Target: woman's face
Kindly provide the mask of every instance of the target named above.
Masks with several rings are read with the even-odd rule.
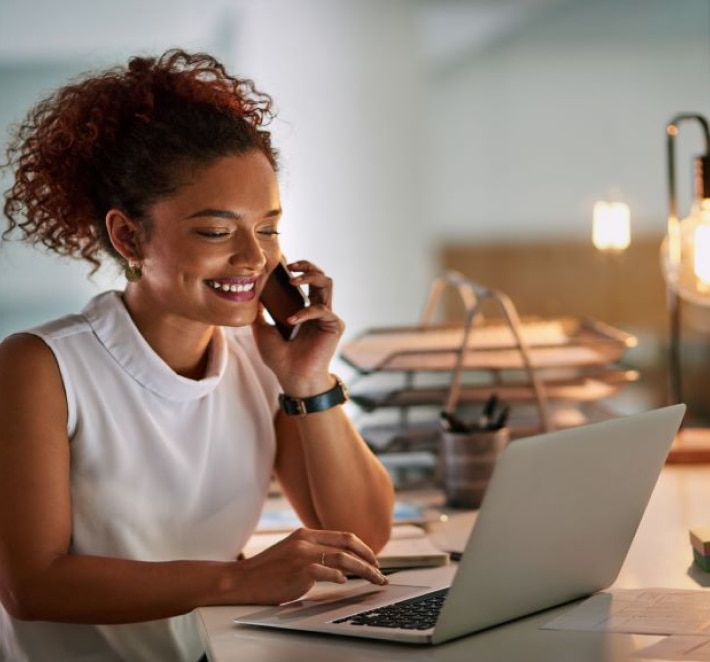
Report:
[[[176,193],[156,203],[150,211],[152,226],[149,238],[142,243],[142,278],[131,286],[135,291],[131,293],[150,305],[155,314],[162,313],[212,325],[239,326],[251,324],[258,312],[258,297],[267,276],[280,258],[277,227],[282,213],[276,174],[262,152],[254,151],[240,156],[224,157],[210,165],[196,170],[191,180]]]

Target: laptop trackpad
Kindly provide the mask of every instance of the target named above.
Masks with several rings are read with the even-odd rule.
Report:
[[[235,618],[236,623],[267,625],[270,624],[283,626],[297,622],[301,623],[306,619],[316,618],[320,623],[370,609],[380,605],[404,599],[430,591],[430,587],[397,585],[377,586],[367,585],[351,589],[343,589],[324,592],[313,598],[299,600],[267,608]]]

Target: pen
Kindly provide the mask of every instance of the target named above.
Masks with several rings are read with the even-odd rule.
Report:
[[[498,403],[498,397],[496,393],[492,393],[487,400],[484,406],[481,416],[479,417],[478,424],[479,429],[488,429],[494,412]]]
[[[506,405],[502,408],[497,417],[494,423],[490,424],[489,425],[488,429],[493,430],[498,430],[504,427],[507,423],[509,417],[510,411],[510,407]]]
[[[460,419],[454,414],[443,410],[441,413],[442,424],[445,429],[452,432],[468,432],[469,428],[467,424]]]

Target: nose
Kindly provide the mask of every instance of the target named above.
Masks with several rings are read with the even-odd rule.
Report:
[[[253,232],[246,230],[235,233],[232,252],[229,260],[232,265],[237,266],[246,267],[256,272],[262,271],[266,268],[267,260],[266,255],[259,239]]]

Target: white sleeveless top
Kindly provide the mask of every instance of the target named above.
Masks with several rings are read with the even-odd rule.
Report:
[[[71,447],[71,485],[73,528],[70,553],[155,561],[198,559],[233,560],[254,530],[266,496],[275,456],[274,418],[277,408],[278,381],[259,356],[250,328],[218,329],[212,342],[205,379],[197,381],[183,378],[170,369],[140,335],[117,292],[107,292],[92,299],[80,315],[72,315],[30,330],[45,341],[56,357],[65,387],[68,407],[68,431]],[[15,621],[0,607],[0,659],[15,662],[196,662],[203,652],[193,615],[115,627]]]

